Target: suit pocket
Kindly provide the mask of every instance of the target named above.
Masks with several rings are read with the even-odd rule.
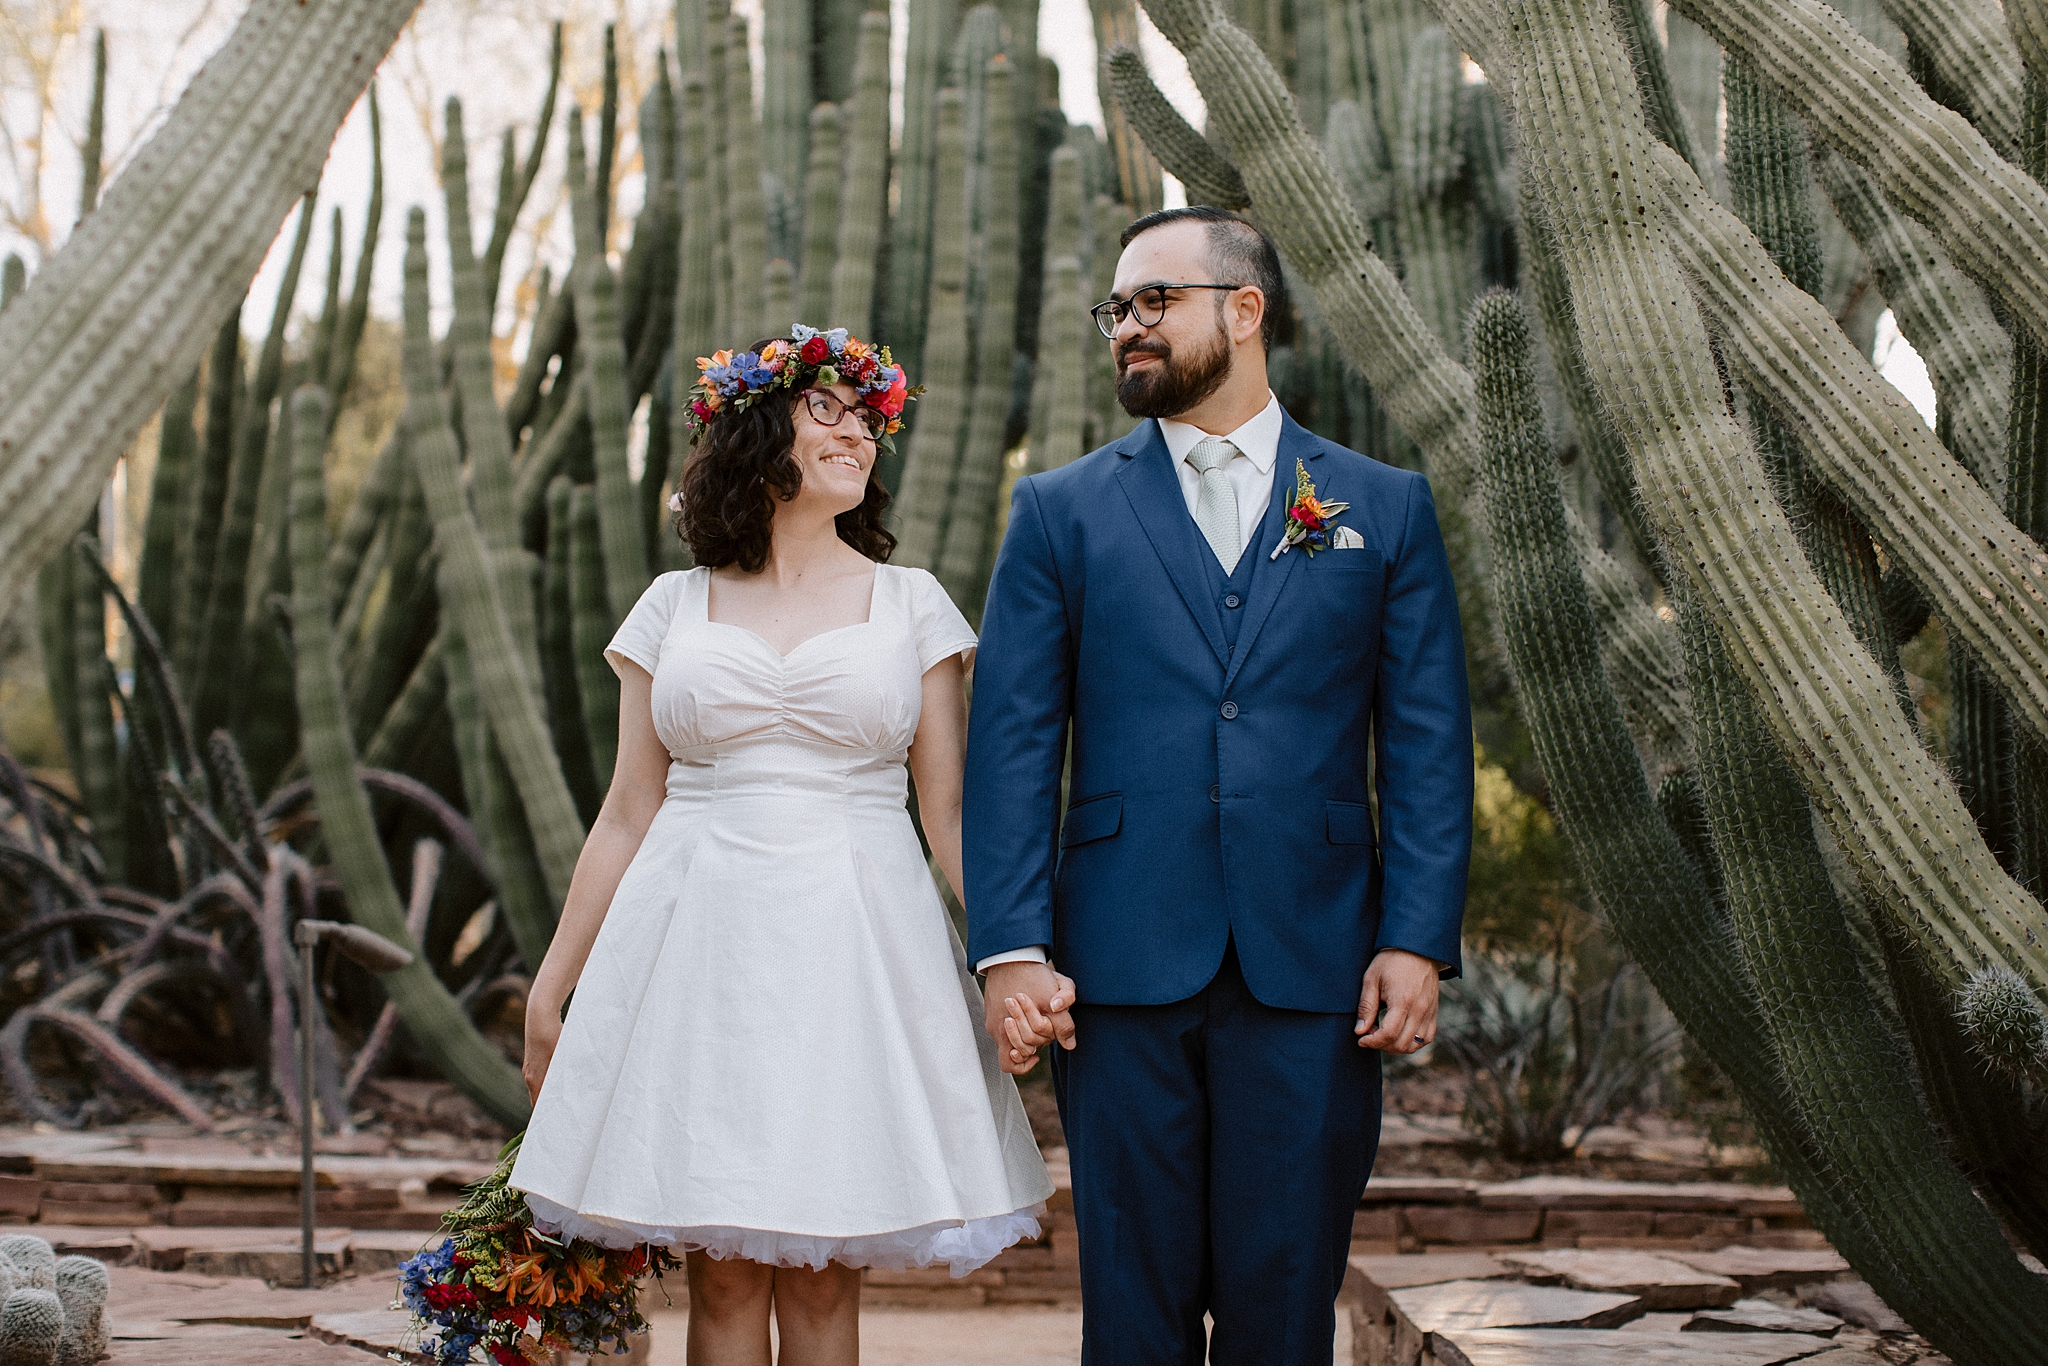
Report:
[[[1327,816],[1327,840],[1332,845],[1371,845],[1375,842],[1370,808],[1368,804],[1330,799],[1326,802]]]
[[[1069,806],[1061,832],[1060,843],[1065,848],[1109,837],[1118,833],[1121,824],[1122,798],[1120,793],[1111,793],[1089,798]]]

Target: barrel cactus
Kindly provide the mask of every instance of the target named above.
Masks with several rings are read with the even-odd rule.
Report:
[[[64,1305],[54,1290],[25,1288],[11,1291],[0,1304],[0,1349],[6,1361],[24,1366],[60,1366],[59,1353],[65,1330]]]
[[[65,1326],[57,1354],[58,1366],[88,1366],[106,1354],[112,1332],[105,1313],[111,1278],[105,1264],[90,1257],[68,1256],[57,1259],[54,1269],[55,1291],[65,1314]]]

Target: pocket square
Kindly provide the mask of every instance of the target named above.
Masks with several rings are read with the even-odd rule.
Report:
[[[1355,529],[1347,526],[1339,526],[1332,529],[1329,550],[1351,550],[1362,549],[1366,546],[1363,538]]]

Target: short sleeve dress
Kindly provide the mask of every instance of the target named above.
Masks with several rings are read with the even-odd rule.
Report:
[[[936,890],[907,811],[906,755],[920,718],[922,674],[939,660],[973,651],[976,636],[935,579],[921,570],[878,565],[868,621],[812,636],[783,656],[747,629],[708,620],[709,570],[665,573],[646,591],[605,652],[616,670],[631,660],[651,673],[653,724],[671,754],[664,802],[618,889],[585,966],[512,1176],[544,1228],[618,1247],[644,1241],[785,1266],[947,1267],[961,1276],[1037,1230],[1037,1216],[1052,1190],[1012,1080],[1000,1071],[966,956]]]

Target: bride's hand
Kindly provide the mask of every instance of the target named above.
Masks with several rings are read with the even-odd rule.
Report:
[[[1029,993],[1004,997],[1005,1015],[1002,1025],[1003,1038],[998,1041],[1004,1070],[1015,1075],[1027,1073],[1036,1065],[1038,1048],[1056,1042],[1070,1051],[1075,1045],[1076,1030],[1070,1011],[1077,994],[1073,980],[1054,971],[1055,987],[1049,999],[1050,1010],[1042,1011]]]
[[[541,1089],[562,1030],[560,1006],[541,1002],[529,996],[525,1016],[522,1076],[528,1090],[530,1103],[536,1101]]]

